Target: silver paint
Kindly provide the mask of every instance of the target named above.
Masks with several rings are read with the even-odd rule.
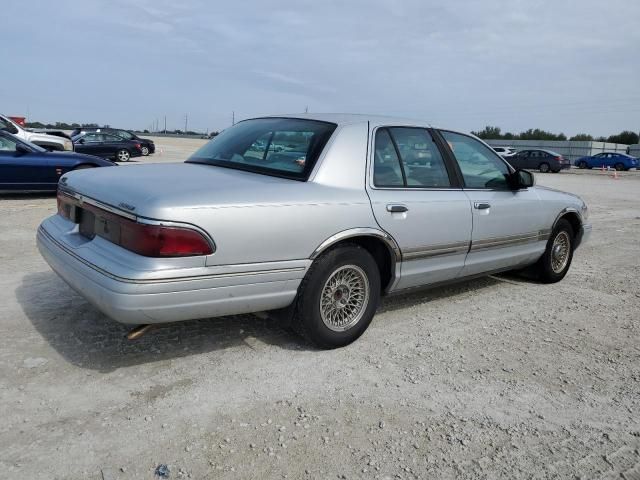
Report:
[[[379,241],[388,250],[391,260],[387,293],[416,286],[444,282],[493,271],[523,266],[535,262],[542,255],[553,225],[564,215],[577,213],[581,221],[580,237],[584,242],[592,229],[581,215],[585,209],[584,202],[576,196],[535,186],[518,192],[475,189],[412,189],[374,188],[372,181],[374,132],[381,126],[431,127],[427,122],[361,115],[304,114],[295,117],[331,121],[338,125],[306,183],[224,168],[193,164],[135,164],[123,169],[96,169],[71,172],[62,177],[63,191],[77,199],[141,223],[177,225],[198,230],[209,240],[215,252],[204,257],[150,258],[134,254],[99,237],[90,240],[80,235],[77,225],[57,215],[44,220],[37,234],[41,254],[57,273],[105,314],[123,323],[156,323],[276,309],[291,305],[308,268],[317,257],[341,241],[363,237]],[[387,205],[407,205],[407,212],[389,212]],[[475,203],[490,203],[489,209],[473,209]]]

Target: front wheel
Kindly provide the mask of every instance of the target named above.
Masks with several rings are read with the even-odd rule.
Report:
[[[550,165],[549,164],[545,162],[546,163],[541,163],[539,166],[539,171],[542,173],[548,173],[550,169]]]
[[[380,298],[380,274],[375,260],[366,250],[356,244],[345,244],[328,251],[316,259],[305,276],[298,293],[295,318],[293,326],[301,334],[318,347],[326,349],[341,347],[349,344],[362,335],[369,325],[376,311]]]
[[[545,283],[554,283],[562,280],[568,271],[572,260],[574,248],[574,233],[571,225],[566,219],[560,219],[553,230],[548,242],[544,253],[535,266],[539,279]]]
[[[131,156],[129,152],[129,151],[122,149],[116,152],[116,160],[119,161],[123,162],[127,162],[130,160]]]
[[[622,171],[626,169],[622,163],[616,163],[614,167],[616,171]]]
[[[141,152],[142,156],[148,156],[149,154],[149,148],[146,146],[142,146],[141,148]]]

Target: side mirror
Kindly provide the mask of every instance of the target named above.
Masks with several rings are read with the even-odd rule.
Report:
[[[26,154],[31,153],[31,149],[30,149],[26,146],[22,144],[18,143],[17,145],[16,143],[16,154],[19,156]]]
[[[522,170],[518,169],[511,175],[512,179],[512,187],[515,189],[525,189],[534,186],[535,180],[533,173],[526,170]]]
[[[85,142],[85,140],[82,138],[76,141],[78,142],[75,143],[84,144]]]

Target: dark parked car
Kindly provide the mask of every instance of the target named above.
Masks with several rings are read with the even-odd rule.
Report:
[[[141,144],[142,155],[146,156],[155,152],[155,145],[152,140],[139,137],[133,132],[126,130],[107,127],[85,127],[81,128],[77,128],[71,132],[71,137],[79,136],[84,133],[104,133],[113,134],[128,140],[133,140]]]
[[[139,141],[135,140],[127,140],[117,135],[106,133],[90,132],[73,137],[74,149],[77,152],[113,159],[123,162],[127,162],[133,157],[137,157],[142,156],[142,147]]]
[[[0,131],[0,192],[33,191],[55,191],[60,177],[69,171],[95,167],[112,166],[117,165],[110,161],[93,156],[70,152],[50,152],[43,148],[15,137],[7,132]]]
[[[619,171],[626,170],[633,168],[639,169],[640,163],[635,157],[626,154],[614,152],[604,152],[591,156],[582,157],[575,161],[574,165],[582,169],[589,168],[612,167]]]
[[[506,159],[515,168],[534,170],[538,170],[543,173],[552,172],[556,173],[564,169],[571,169],[571,164],[570,160],[557,153],[550,150],[536,149],[518,151],[516,154]]]

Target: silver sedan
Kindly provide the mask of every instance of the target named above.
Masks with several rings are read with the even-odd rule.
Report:
[[[309,114],[251,119],[236,124],[199,149],[185,163],[148,165],[67,173],[60,181],[57,214],[43,221],[37,233],[39,249],[48,263],[68,284],[110,318],[126,324],[150,324],[263,311],[285,320],[319,347],[328,348],[346,345],[360,336],[370,324],[382,295],[462,280],[481,275],[530,267],[543,282],[557,282],[567,274],[574,251],[591,231],[586,204],[575,195],[535,186],[532,173],[513,169],[487,145],[473,136],[419,122],[385,117]]]

